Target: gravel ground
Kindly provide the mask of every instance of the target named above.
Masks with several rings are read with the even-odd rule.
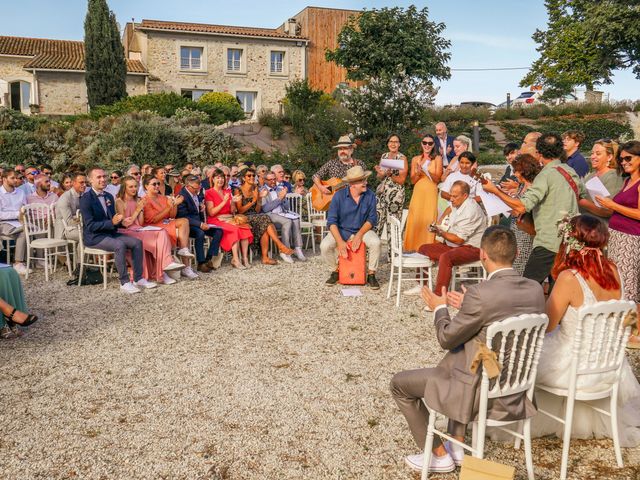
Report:
[[[38,272],[25,285],[30,309],[43,318],[20,339],[0,342],[0,399],[3,409],[0,419],[0,477],[7,479],[158,479],[233,479],[364,478],[417,479],[404,465],[403,457],[417,450],[387,388],[395,371],[436,364],[443,354],[436,341],[430,318],[425,318],[416,298],[406,299],[398,310],[385,298],[388,267],[384,265],[379,273],[384,287],[377,293],[364,288],[362,298],[341,298],[339,287],[324,287],[327,270],[317,256],[305,264],[257,266],[243,273],[225,266],[217,272],[133,296],[121,295],[113,278],[105,292],[101,286],[67,287],[62,273],[46,285]],[[610,440],[572,441],[570,474],[573,478],[630,479],[640,477],[640,448],[623,450],[627,467],[617,470]],[[560,442],[556,439],[538,439],[533,442],[537,479],[550,479],[558,477]],[[488,441],[486,457],[517,467],[517,479],[526,479],[523,454],[506,445]],[[636,353],[631,357],[637,375],[640,368]],[[454,479],[453,474],[437,478]]]

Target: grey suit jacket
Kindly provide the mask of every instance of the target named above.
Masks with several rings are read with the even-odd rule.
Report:
[[[451,318],[447,309],[441,309],[436,312],[434,322],[439,343],[445,349],[449,351],[435,368],[428,369],[428,375],[424,396],[426,404],[431,408],[445,415],[451,420],[466,424],[475,419],[478,413],[480,384],[482,370],[480,367],[475,374],[471,374],[470,367],[477,350],[476,339],[485,344],[487,327],[493,323],[516,315],[545,313],[545,303],[543,291],[538,282],[522,277],[513,269],[498,272],[489,280],[472,286],[467,289],[461,309],[455,317]],[[535,414],[536,409],[524,393],[496,399],[489,403],[488,417],[497,420],[514,420],[527,418]]]
[[[66,220],[69,229],[74,228],[77,224],[73,219],[75,216],[78,209],[79,209],[80,197],[72,188],[61,195],[57,202],[54,205],[55,212],[54,237],[60,239],[65,238],[65,232],[62,219]]]

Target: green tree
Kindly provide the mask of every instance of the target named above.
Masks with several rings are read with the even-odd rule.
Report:
[[[89,105],[93,108],[100,105],[109,105],[127,96],[126,87],[126,64],[123,47],[120,38],[120,34],[114,13],[109,10],[106,0],[88,0],[88,9],[84,24],[85,34],[84,44],[85,50],[85,75]]]
[[[519,85],[526,86],[535,84],[545,86],[545,96],[558,96],[569,92],[576,86],[585,86],[589,92],[597,85],[611,84],[613,72],[619,69],[633,68],[634,73],[640,79],[640,32],[637,27],[640,10],[637,0],[546,0],[545,4],[548,14],[547,30],[536,30],[532,37],[538,45],[537,51],[541,54]]]

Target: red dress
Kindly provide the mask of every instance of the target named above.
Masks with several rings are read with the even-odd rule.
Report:
[[[220,216],[231,215],[231,189],[225,189],[224,194],[229,194],[229,199],[216,216],[207,216],[207,223],[213,225],[219,226],[223,230],[223,234],[220,246],[224,251],[230,251],[233,245],[240,240],[247,238],[250,244],[253,240],[253,235],[249,225],[244,225],[240,226],[231,224],[219,218]],[[215,207],[222,203],[223,199],[212,187],[205,192],[205,202],[212,202]]]

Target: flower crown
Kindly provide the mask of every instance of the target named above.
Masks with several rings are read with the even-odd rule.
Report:
[[[566,249],[566,253],[568,254],[570,250],[582,251],[585,247],[585,243],[578,240],[575,236],[573,227],[571,224],[572,217],[566,212],[560,212],[564,213],[563,217],[556,223],[558,231],[558,237],[561,237]]]

